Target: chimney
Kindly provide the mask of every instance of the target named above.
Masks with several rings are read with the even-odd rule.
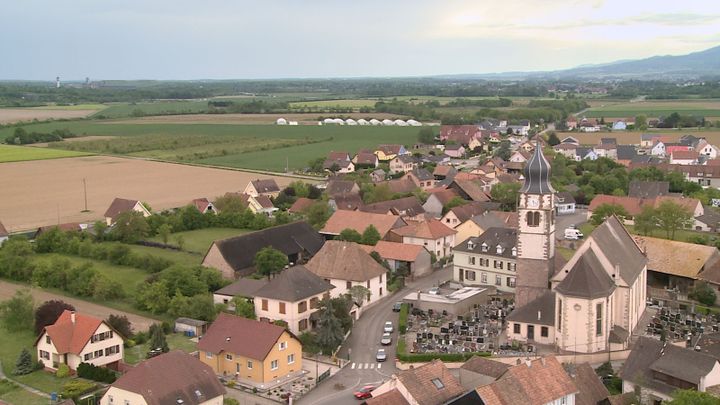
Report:
[[[530,368],[532,364],[532,363],[529,357],[528,356],[525,360],[525,363],[528,368]]]
[[[614,271],[613,278],[614,278],[618,275],[620,271],[620,267],[619,263],[616,263],[614,268],[615,272]]]
[[[541,319],[541,311],[539,310],[538,309],[537,316],[538,321],[542,320]]]
[[[75,324],[76,320],[76,315],[75,311],[71,311],[70,318],[72,323]]]

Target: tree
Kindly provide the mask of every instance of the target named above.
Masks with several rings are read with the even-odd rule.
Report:
[[[185,239],[183,235],[177,235],[175,238],[175,240],[176,244],[179,249],[180,250],[184,250],[185,244]]]
[[[0,319],[6,330],[14,332],[24,330],[33,331],[33,298],[28,289],[21,289],[16,292],[12,298],[0,303]]]
[[[93,226],[92,230],[94,233],[94,238],[96,242],[101,242],[105,240],[107,231],[108,229],[107,223],[104,221],[96,221]]]
[[[235,309],[235,314],[242,317],[250,319],[256,319],[256,316],[253,303],[243,297],[235,297],[232,299],[232,303]]]
[[[591,223],[594,225],[599,225],[605,221],[609,217],[614,215],[617,216],[620,221],[624,221],[629,215],[623,206],[613,203],[609,204],[605,203],[606,204],[602,204],[595,209],[591,217]]]
[[[29,374],[35,370],[35,364],[33,363],[32,356],[29,351],[25,348],[23,348],[16,362],[15,368],[12,373],[15,375],[24,375]]]
[[[311,206],[307,209],[307,218],[308,222],[313,228],[317,229],[321,229],[329,218],[331,214],[327,203],[323,201],[319,201]]]
[[[640,130],[646,130],[647,128],[647,116],[643,115],[639,115],[635,117],[635,121],[634,128]]]
[[[429,144],[434,144],[435,140],[435,136],[433,130],[428,127],[424,127],[419,130],[417,138],[419,143],[426,144],[431,145]]]
[[[254,264],[259,274],[266,276],[269,280],[272,275],[281,271],[288,263],[288,257],[283,253],[278,250],[268,246],[262,249],[255,255]]]
[[[39,335],[46,326],[54,324],[62,313],[66,310],[75,311],[75,307],[61,300],[51,300],[45,302],[36,309],[34,316],[34,327],[35,335]]]
[[[689,298],[696,300],[702,304],[708,306],[714,306],[716,299],[716,294],[711,286],[707,282],[703,281],[698,281],[693,288],[688,294]]]
[[[365,229],[362,235],[361,244],[375,246],[381,239],[381,235],[377,229],[374,225],[370,224]]]
[[[657,221],[655,215],[655,209],[649,205],[645,205],[642,209],[641,213],[634,217],[635,230],[641,233],[645,236],[651,233],[657,226]]]
[[[336,317],[333,301],[329,299],[325,299],[321,304],[322,306],[320,310],[317,333],[317,341],[322,350],[326,354],[330,354],[342,343],[344,336],[344,332],[340,320]]]
[[[500,203],[502,211],[515,211],[516,209],[519,194],[520,184],[518,183],[499,183],[494,185],[491,191],[491,197],[493,201]]]
[[[510,142],[508,141],[502,141],[499,147],[495,150],[494,155],[495,156],[500,158],[506,161],[510,159],[512,153],[510,147]]]
[[[166,223],[160,226],[159,227],[157,231],[158,235],[160,236],[163,243],[167,245],[169,240],[170,235],[172,232],[172,227],[171,225]]]
[[[468,203],[468,201],[463,199],[462,197],[456,196],[455,196],[443,206],[442,213],[442,215],[444,215],[452,209],[458,206],[464,205]]]
[[[105,320],[110,326],[124,337],[129,338],[133,337],[134,333],[131,323],[126,315],[120,315],[112,314]]]
[[[166,353],[169,351],[169,347],[167,343],[166,337],[162,327],[158,324],[154,324],[150,326],[149,331],[150,337],[149,342],[150,354],[149,352],[147,358],[153,357],[161,353]]]
[[[371,293],[369,289],[361,285],[355,285],[350,288],[349,293],[354,302],[359,306],[361,306],[365,300],[369,301]]]
[[[674,240],[676,230],[690,225],[692,220],[692,214],[689,210],[671,201],[667,200],[662,202],[655,211],[658,227],[666,232],[666,237]]]
[[[370,184],[364,187],[363,188],[363,202],[367,204],[378,202],[386,201],[392,199],[393,195],[392,191],[387,183],[380,183],[382,184],[374,185]]]
[[[148,236],[150,231],[150,228],[146,219],[143,214],[135,211],[129,211],[119,215],[113,228],[112,232],[115,237],[125,243],[134,243]]]
[[[554,146],[560,144],[561,142],[557,135],[554,131],[550,131],[548,135],[548,143],[550,146]]]
[[[664,401],[663,405],[718,405],[719,401],[715,396],[705,392],[700,392],[693,389],[677,389],[672,394],[673,399],[670,401]]]
[[[349,228],[345,228],[333,239],[338,240],[359,243],[361,242],[362,236],[359,232],[353,229]]]
[[[242,199],[239,194],[233,194],[229,193],[221,197],[219,197],[215,200],[214,205],[220,212],[233,213],[242,213],[247,207],[246,203]]]

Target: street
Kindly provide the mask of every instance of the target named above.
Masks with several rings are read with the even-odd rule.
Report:
[[[452,265],[434,272],[426,277],[410,282],[401,290],[377,303],[363,314],[359,320],[354,324],[352,332],[339,352],[338,357],[347,359],[349,354],[350,362],[346,367],[331,378],[323,382],[306,396],[300,399],[297,403],[304,404],[338,404],[355,404],[359,402],[354,398],[353,393],[365,385],[372,384],[379,384],[388,379],[392,374],[397,372],[394,362],[398,335],[398,313],[391,310],[394,303],[401,300],[403,296],[411,292],[437,285],[450,279],[452,275]],[[392,344],[388,346],[381,346],[380,341],[383,331],[383,325],[388,320],[393,322]],[[387,350],[387,361],[379,363],[375,360],[376,350],[383,347]]]

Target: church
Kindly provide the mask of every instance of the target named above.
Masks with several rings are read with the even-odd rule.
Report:
[[[647,258],[618,219],[612,216],[595,229],[566,263],[556,259],[554,190],[550,182],[551,168],[540,147],[536,147],[533,155],[526,164],[524,185],[520,190],[518,209],[519,221],[517,248],[517,278],[515,308],[508,317],[506,334],[509,341],[520,341],[534,344],[553,345],[562,351],[586,353],[627,349],[631,334],[637,325],[645,309],[646,295]]]

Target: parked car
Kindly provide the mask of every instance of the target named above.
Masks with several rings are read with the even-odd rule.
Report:
[[[361,400],[363,399],[367,399],[372,397],[372,391],[376,389],[377,387],[373,385],[366,385],[359,390],[354,393],[355,398]]]
[[[387,357],[387,356],[386,352],[384,348],[381,348],[377,350],[376,357],[376,361],[378,362],[382,362],[386,361]]]
[[[386,333],[391,333],[394,331],[394,327],[392,322],[391,321],[387,321],[384,325],[383,331]]]
[[[400,312],[402,306],[402,302],[396,302],[393,306],[393,312]]]
[[[429,294],[435,295],[439,295],[440,294],[440,290],[439,287],[434,287],[430,289],[429,290]]]
[[[581,239],[584,237],[583,233],[579,230],[575,228],[566,228],[564,232],[564,235],[565,239],[570,240],[576,240]]]
[[[382,336],[381,340],[381,344],[384,345],[390,345],[392,342],[392,338],[390,333],[384,333]]]

